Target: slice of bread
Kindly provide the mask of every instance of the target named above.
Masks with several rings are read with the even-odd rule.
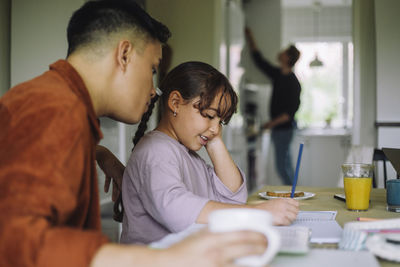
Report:
[[[291,197],[291,193],[289,192],[274,192],[268,191],[266,192],[267,196],[276,197],[290,198]],[[304,192],[295,192],[294,197],[302,197],[304,196]]]

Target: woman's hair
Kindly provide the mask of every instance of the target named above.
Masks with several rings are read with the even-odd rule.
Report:
[[[203,111],[209,108],[218,94],[221,93],[217,112],[217,116],[220,117],[223,124],[227,124],[237,109],[238,98],[228,79],[221,73],[210,65],[205,63],[192,61],[183,63],[179,65],[169,72],[159,85],[162,92],[161,96],[155,96],[152,100],[148,110],[143,116],[133,139],[133,144],[136,145],[144,134],[147,128],[147,122],[149,119],[156,101],[161,98],[160,108],[163,115],[167,110],[167,105],[170,93],[173,91],[179,91],[183,98],[188,102],[199,96],[200,100],[193,105],[198,109],[201,115],[206,116]]]

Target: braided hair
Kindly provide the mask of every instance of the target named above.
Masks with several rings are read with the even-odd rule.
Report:
[[[159,97],[159,96],[157,93],[151,100],[151,102],[146,113],[143,114],[141,121],[134,136],[132,140],[135,148],[136,145],[144,134],[147,129],[147,123],[150,118],[152,114],[153,109]]]

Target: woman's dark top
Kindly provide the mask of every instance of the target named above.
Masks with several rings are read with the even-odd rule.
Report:
[[[272,65],[262,56],[260,52],[257,51],[252,53],[253,58],[258,68],[272,80],[273,84],[273,90],[270,105],[270,115],[272,120],[285,113],[286,113],[290,116],[290,120],[282,124],[278,125],[275,129],[283,129],[292,128],[295,124],[294,116],[298,109],[300,105],[300,99],[301,87],[296,75],[292,72],[288,74],[282,74],[281,69]]]

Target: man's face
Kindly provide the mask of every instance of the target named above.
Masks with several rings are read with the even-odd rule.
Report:
[[[150,41],[142,45],[143,49],[134,49],[133,51],[129,56],[129,61],[124,72],[118,77],[118,81],[113,89],[113,113],[108,115],[117,120],[127,123],[135,123],[139,122],[143,114],[146,112],[151,101],[151,98],[155,96],[155,90],[153,82],[153,76],[156,75],[158,67],[162,54],[162,48],[160,42],[156,41]]]
[[[278,55],[278,60],[281,67],[288,67],[289,65],[289,57],[286,50],[281,51]]]

